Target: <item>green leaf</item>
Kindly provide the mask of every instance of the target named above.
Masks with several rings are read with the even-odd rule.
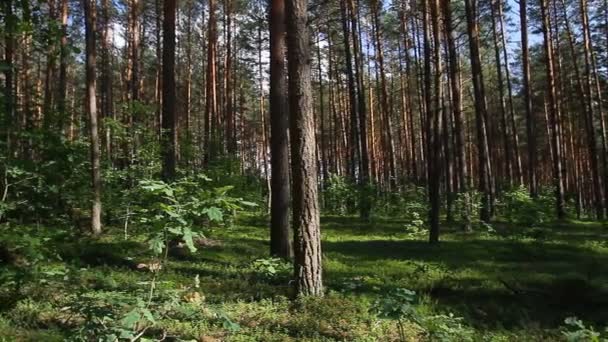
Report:
[[[183,238],[186,244],[186,245],[192,253],[196,252],[197,250],[195,246],[194,247],[193,237],[193,233],[190,228],[184,228],[183,231]]]
[[[221,222],[223,218],[223,215],[222,210],[216,207],[209,207],[211,208],[207,208],[203,211],[204,215],[205,213],[211,221]]]
[[[141,316],[138,310],[135,309],[126,314],[121,321],[121,325],[129,329],[133,329],[135,326],[139,321]]]
[[[258,205],[257,203],[246,201],[240,201],[240,204],[243,206],[253,207],[257,207]]]
[[[150,322],[154,324],[156,324],[156,323],[155,319],[150,310],[143,308],[145,309],[141,309],[141,312],[146,319]]]

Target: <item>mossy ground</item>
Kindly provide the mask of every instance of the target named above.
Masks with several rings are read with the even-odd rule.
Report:
[[[168,340],[228,341],[388,341],[399,339],[395,321],[378,319],[370,310],[373,302],[399,287],[416,291],[420,299],[416,307],[420,315],[430,316],[450,313],[463,318],[463,329],[469,331],[474,341],[552,341],[561,339],[560,330],[566,317],[575,316],[597,327],[606,327],[608,320],[608,229],[600,223],[573,222],[529,228],[495,224],[493,232],[462,233],[455,229],[445,229],[440,245],[430,247],[424,235],[407,234],[400,220],[378,219],[365,224],[352,217],[326,217],[322,219],[326,298],[291,301],[290,274],[280,274],[271,278],[260,276],[251,267],[252,261],[268,256],[268,231],[265,217],[242,216],[232,228],[215,228],[206,232],[207,238],[220,242],[201,248],[196,254],[169,258],[170,262],[157,278],[157,296],[178,292],[176,304],[188,309],[158,316],[156,325],[147,332],[151,339],[163,336]],[[74,314],[73,304],[81,300],[116,301],[118,308],[136,297],[146,298],[153,274],[134,265],[151,259],[145,241],[145,232],[140,232],[125,240],[120,228],[111,229],[100,239],[76,239],[58,227],[11,227],[1,239],[4,244],[24,244],[20,251],[24,260],[12,266],[2,265],[0,279],[0,341],[61,341],[78,336],[84,318]],[[408,340],[438,340],[415,323],[407,323]],[[197,291],[202,297],[189,301],[187,292]],[[36,241],[23,243],[31,236],[45,236]],[[198,274],[199,288],[193,288]]]

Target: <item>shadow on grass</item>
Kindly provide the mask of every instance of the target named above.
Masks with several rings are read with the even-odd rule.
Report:
[[[583,247],[562,243],[527,242],[501,239],[492,240],[472,239],[463,241],[446,241],[432,247],[425,241],[408,240],[328,241],[323,242],[323,250],[330,259],[351,266],[349,271],[339,271],[328,275],[330,282],[335,285],[362,275],[372,277],[383,275],[383,285],[368,287],[364,286],[357,291],[376,295],[384,295],[399,287],[412,283],[412,289],[427,295],[441,307],[466,318],[478,326],[501,328],[521,327],[533,323],[546,327],[555,327],[561,325],[566,317],[577,316],[604,327],[608,321],[608,255]],[[409,262],[442,265],[426,282],[417,279],[426,275],[416,271]],[[480,277],[474,278],[468,276],[466,270],[473,270]],[[367,262],[366,267],[357,266],[357,262]]]

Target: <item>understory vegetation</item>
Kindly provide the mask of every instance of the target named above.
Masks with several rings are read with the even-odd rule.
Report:
[[[322,195],[326,215],[321,218],[325,297],[293,299],[293,265],[281,258],[268,258],[268,218],[261,184],[211,169],[208,176],[186,176],[169,185],[161,181],[142,181],[114,201],[117,207],[106,208],[113,218],[102,237],[92,237],[81,230],[69,214],[27,219],[55,201],[41,199],[30,206],[8,204],[6,214],[14,218],[4,223],[1,250],[0,330],[4,341],[87,341],[94,340],[261,341],[588,341],[599,340],[608,321],[608,229],[600,222],[572,221],[556,223],[550,219],[551,203],[540,198],[531,201],[524,189],[513,189],[498,201],[499,218],[491,224],[475,222],[473,232],[463,232],[458,214],[449,223],[446,217],[441,245],[428,246],[425,191],[414,186],[397,193],[376,196],[374,215],[367,223],[354,216],[349,198],[358,197],[356,187],[335,176]],[[18,202],[37,198],[30,191],[25,198],[13,197]],[[231,182],[240,186],[223,186],[222,182]]]

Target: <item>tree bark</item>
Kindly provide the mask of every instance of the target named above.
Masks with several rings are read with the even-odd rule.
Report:
[[[292,160],[293,190],[293,212],[295,260],[296,292],[301,295],[323,296],[320,224],[317,188],[317,170],[315,160],[315,127],[312,106],[311,71],[311,51],[308,29],[307,0],[287,0],[286,4],[287,22],[287,34],[289,81],[289,107],[291,118],[290,124]]]
[[[85,110],[89,116],[91,169],[92,177],[92,189],[93,195],[91,213],[91,230],[94,235],[99,235],[101,232],[101,215],[102,207],[101,198],[102,186],[100,156],[100,148],[98,130],[98,119],[96,95],[96,39],[95,35],[96,27],[96,2],[93,0],[84,0],[85,24],[86,56],[86,93]]]
[[[289,161],[289,142],[288,138],[289,122],[289,114],[287,110],[287,85],[285,55],[285,0],[272,0],[270,7],[270,105],[271,127],[271,159],[272,175],[271,222],[270,253],[275,256],[286,258],[292,257],[291,232],[289,224],[290,188]]]
[[[162,138],[161,142],[163,157],[163,168],[162,173],[164,181],[173,181],[176,175],[177,145],[178,135],[176,121],[175,58],[175,32],[176,10],[176,0],[164,0],[164,4],[163,11],[164,15],[163,26],[163,52],[162,75]]]

